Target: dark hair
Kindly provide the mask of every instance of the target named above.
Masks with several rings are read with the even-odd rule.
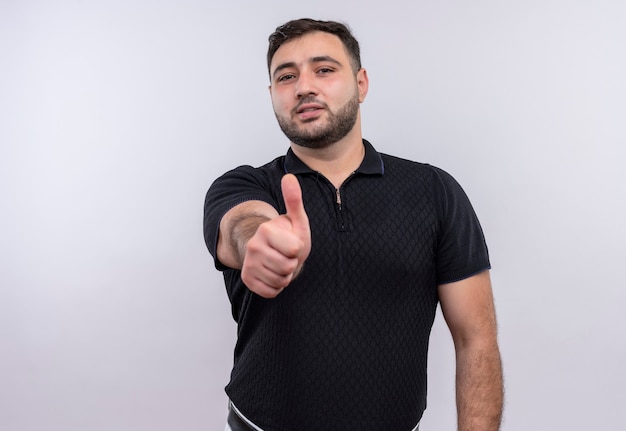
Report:
[[[312,32],[319,31],[329,33],[339,37],[348,52],[351,59],[352,67],[355,73],[361,69],[360,50],[358,41],[356,40],[347,26],[341,23],[333,21],[320,21],[307,18],[290,21],[276,28],[275,32],[269,36],[269,46],[267,56],[268,71],[270,69],[272,58],[281,45],[289,41],[300,37]]]

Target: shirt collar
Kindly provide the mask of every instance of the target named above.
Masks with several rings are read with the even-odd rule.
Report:
[[[365,148],[365,155],[363,160],[356,172],[359,173],[371,175],[384,175],[384,164],[380,155],[367,140],[363,139],[363,143]],[[284,167],[285,173],[301,174],[308,173],[315,173],[304,162],[300,160],[290,148],[287,153],[284,160]]]

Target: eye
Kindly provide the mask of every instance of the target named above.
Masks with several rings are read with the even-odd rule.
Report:
[[[289,73],[290,74],[285,74],[278,77],[277,81],[280,82],[286,82],[295,78],[295,74]]]
[[[323,67],[317,70],[319,71],[316,71],[320,74],[326,74],[334,72],[334,69],[327,67]]]

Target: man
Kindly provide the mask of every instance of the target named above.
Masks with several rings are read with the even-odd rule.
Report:
[[[426,373],[428,341],[438,301],[453,336],[457,362],[457,402],[459,430],[498,430],[502,407],[502,380],[487,250],[480,225],[464,192],[448,174],[434,167],[380,154],[362,136],[359,106],[368,94],[368,73],[361,66],[358,43],[343,24],[305,19],[288,22],[271,35],[268,56],[271,101],[280,127],[291,142],[289,152],[260,168],[242,166],[221,176],[209,189],[205,204],[204,232],[207,245],[224,277],[238,331],[233,371],[226,390],[232,402],[227,429],[298,430],[416,430],[426,405]]]

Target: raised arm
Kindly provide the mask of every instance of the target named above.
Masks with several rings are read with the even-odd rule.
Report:
[[[287,212],[281,216],[270,204],[259,201],[248,201],[236,206],[226,213],[221,220],[217,248],[217,257],[223,265],[242,270],[241,276],[243,281],[249,289],[263,297],[272,298],[278,295],[300,271],[310,252],[311,244],[309,223],[302,201],[301,190],[296,176],[288,174],[282,180],[282,188]]]
[[[496,319],[489,270],[460,281],[439,286],[439,296],[443,313],[452,335],[456,352],[456,393],[459,431],[496,431],[500,427],[503,405],[503,393],[502,370],[497,338]]]

